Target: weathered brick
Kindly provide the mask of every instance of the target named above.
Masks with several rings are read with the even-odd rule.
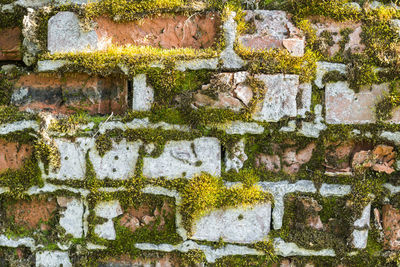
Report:
[[[348,82],[328,83],[325,88],[325,98],[326,118],[326,122],[330,124],[357,124],[374,123],[376,119],[374,108],[377,102],[382,98],[383,94],[388,93],[389,87],[387,83],[378,85],[364,86],[361,88],[359,93],[355,93],[355,91],[349,88]]]
[[[288,14],[284,11],[270,10],[246,10],[244,20],[251,25],[249,31],[255,31],[253,32],[246,33],[239,36],[239,40],[240,44],[253,50],[267,50],[273,48],[286,49],[292,56],[303,56],[305,45],[305,39],[300,30],[293,25]]]
[[[57,203],[54,198],[40,199],[35,198],[31,200],[21,200],[15,203],[6,205],[5,209],[7,218],[10,218],[16,225],[24,227],[30,230],[40,230],[42,231],[51,229],[45,224],[54,217],[57,207]]]
[[[117,77],[111,77],[105,78],[83,74],[66,74],[62,77],[52,74],[43,74],[28,74],[20,77],[14,86],[14,92],[12,96],[12,103],[18,106],[20,110],[45,111],[49,111],[53,113],[62,113],[66,114],[71,113],[77,109],[85,110],[92,114],[107,114],[113,112],[117,114],[123,113],[127,107],[127,83],[124,79]]]
[[[199,49],[211,47],[214,43],[218,34],[221,21],[218,13],[208,12],[203,14],[199,13],[189,17],[181,15],[164,15],[145,18],[137,22],[127,22],[123,23],[114,21],[107,17],[99,17],[94,20],[97,24],[96,31],[101,46],[110,44],[121,45],[136,45],[143,46],[145,45],[164,48],[177,48],[190,47]]]
[[[49,20],[48,33],[48,48],[51,53],[62,52],[74,52],[88,50],[101,50],[113,45],[123,46],[127,45],[150,46],[165,48],[180,48],[189,47],[198,49],[211,47],[215,42],[218,34],[221,21],[217,13],[210,12],[202,14],[198,13],[189,17],[182,15],[171,16],[165,15],[144,18],[138,22],[116,22],[106,16],[96,17],[93,22],[97,25],[95,29],[88,32],[84,31],[81,27],[77,15],[72,12],[60,12]]]
[[[314,17],[309,19],[312,21],[312,26],[316,31],[317,36],[321,39],[321,48],[323,52],[327,55],[331,57],[338,53],[343,53],[349,51],[352,53],[360,53],[365,49],[365,45],[361,43],[362,26],[360,22],[348,21],[344,22],[340,22],[330,19],[319,17]],[[348,38],[347,42],[343,42],[346,40],[343,38]]]
[[[394,208],[392,205],[384,205],[382,209],[382,223],[384,235],[384,244],[386,248],[386,249],[395,250],[400,250],[400,213],[399,209]]]
[[[21,29],[17,27],[13,27],[15,28],[10,28],[0,29],[0,61],[4,60],[21,60],[21,35],[22,37]]]
[[[0,139],[0,174],[8,169],[12,169],[14,170],[18,169],[22,167],[26,159],[30,158],[32,154],[32,146],[25,144],[21,144],[13,142],[7,142],[6,140]]]

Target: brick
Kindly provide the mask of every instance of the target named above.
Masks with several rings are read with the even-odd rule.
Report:
[[[145,227],[154,230],[161,231],[166,229],[166,220],[170,220],[174,218],[173,208],[173,204],[172,204],[164,200],[161,206],[156,206],[148,204],[143,204],[138,207],[132,206],[125,210],[119,222],[120,225],[128,228],[131,232],[135,232],[137,229]]]
[[[400,250],[400,213],[399,209],[394,208],[392,205],[384,205],[382,209],[382,223],[384,235],[384,245],[386,249],[392,250],[396,250],[396,251]]]
[[[56,200],[51,198],[43,199],[38,199],[34,198],[31,200],[21,200],[15,203],[6,205],[6,216],[11,219],[11,218],[16,225],[24,227],[31,230],[49,230],[49,227],[45,223],[52,219],[55,214],[57,208],[57,204]]]
[[[21,60],[21,40],[22,33],[20,28],[16,27],[12,28],[10,28],[0,29],[0,61],[13,60]]]
[[[305,39],[299,29],[295,27],[290,20],[290,16],[284,11],[268,10],[246,10],[244,20],[251,25],[251,28],[254,32],[242,34],[239,38],[240,44],[255,51],[260,50],[267,50],[273,48],[286,49],[292,56],[303,56],[305,45]]]
[[[374,123],[376,120],[374,109],[376,104],[383,95],[384,93],[388,93],[389,87],[387,83],[377,85],[365,86],[361,88],[359,93],[355,93],[354,90],[350,89],[347,82],[328,83],[325,88],[325,98],[326,118],[326,122],[330,124],[357,124]]]
[[[113,112],[116,114],[122,114],[127,108],[127,83],[124,79],[117,77],[102,78],[97,76],[91,76],[84,74],[65,74],[64,78],[53,74],[43,74],[29,74],[21,76],[15,84],[12,99],[12,103],[18,106],[20,110],[43,111],[48,111],[54,113],[70,114],[77,109],[85,110],[92,114],[107,114]]]
[[[164,15],[144,18],[137,22],[115,22],[107,17],[99,17],[95,19],[97,26],[96,31],[98,38],[101,43],[120,45],[128,45],[151,46],[165,48],[178,48],[189,47],[198,49],[211,47],[214,43],[218,34],[221,21],[218,13],[208,12],[203,14],[199,13],[189,17],[181,15]]]
[[[93,22],[97,25],[95,29],[87,32],[82,29],[77,15],[72,12],[60,12],[49,19],[48,34],[48,48],[51,53],[62,52],[74,52],[90,50],[104,49],[112,45],[124,46],[129,45],[161,47],[162,48],[182,48],[189,47],[198,49],[211,47],[215,43],[221,22],[219,15],[212,12],[202,13],[198,13],[189,17],[182,15],[177,15],[173,16],[165,15],[144,18],[139,21],[127,22],[116,22],[106,16],[96,17]]]
[[[339,22],[331,19],[319,17],[311,18],[312,26],[316,31],[317,36],[319,37],[322,42],[322,51],[330,57],[334,56],[336,53],[340,52],[340,44],[346,36],[342,34],[344,29],[348,29],[352,32],[348,36],[348,40],[345,44],[343,52],[349,51],[352,53],[360,53],[365,49],[365,45],[361,43],[362,26],[360,22],[349,21],[343,22]]]
[[[8,169],[16,170],[22,167],[26,159],[30,158],[32,154],[32,146],[25,144],[21,144],[13,142],[8,142],[0,138],[0,174]]]

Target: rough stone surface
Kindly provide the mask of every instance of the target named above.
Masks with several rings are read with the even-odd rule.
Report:
[[[225,108],[227,108],[235,111],[239,111],[247,107],[253,98],[253,91],[247,81],[249,74],[250,73],[242,71],[244,72],[226,73],[221,73],[217,74],[211,79],[210,84],[203,85],[201,90],[200,90],[193,95],[194,102],[191,104],[195,107]]]
[[[357,22],[350,21],[342,22],[338,22],[330,19],[322,18],[317,18],[315,22],[313,22],[312,26],[316,31],[317,36],[321,39],[321,47],[325,54],[331,57],[338,53],[342,53],[349,51],[352,53],[359,53],[363,51],[365,47],[365,45],[361,43],[361,36],[362,32],[361,23]],[[344,45],[343,52],[341,52],[341,43],[346,36],[348,37],[348,41]],[[344,34],[343,30],[345,29],[352,33],[349,34]]]
[[[344,64],[327,62],[320,61],[322,62],[317,62],[317,64],[316,77],[314,81],[315,85],[319,88],[322,88],[326,85],[323,84],[323,78],[324,76],[327,72],[336,71],[342,74],[345,74],[346,72],[346,65]]]
[[[299,82],[299,77],[296,75],[287,75],[281,74],[271,75],[259,74],[254,77],[260,80],[265,84],[267,90],[263,102],[259,104],[258,110],[253,116],[254,119],[260,121],[277,121],[286,116],[295,117],[297,114],[297,110],[296,97],[298,92]]]
[[[101,202],[95,206],[95,212],[96,216],[107,219],[107,221],[102,224],[100,224],[96,225],[94,230],[95,234],[99,236],[101,238],[109,240],[115,240],[116,238],[116,232],[114,227],[114,223],[112,219],[122,214],[123,214],[122,208],[117,200],[113,200],[115,201]]]
[[[124,139],[118,143],[113,140],[111,149],[105,153],[103,157],[98,154],[97,150],[92,149],[89,154],[89,157],[92,163],[98,178],[101,179],[109,178],[114,180],[123,179],[128,179],[134,175],[136,163],[138,159],[139,155],[139,149],[141,145],[141,141],[132,142],[128,142]]]
[[[388,84],[373,85],[368,87],[364,86],[361,88],[359,93],[355,93],[354,90],[350,89],[347,82],[339,82],[326,84],[325,95],[326,121],[329,124],[358,124],[373,123],[376,121],[374,109],[375,105],[383,94],[389,92]]]
[[[283,257],[298,256],[335,256],[335,251],[332,249],[323,249],[318,251],[310,250],[298,247],[295,243],[288,243],[284,241],[280,238],[275,238],[274,241],[274,246],[277,254],[283,256]]]
[[[208,48],[214,44],[220,24],[220,18],[217,13],[209,12],[205,14],[198,13],[189,17],[181,15],[172,16],[164,15],[144,18],[136,22],[115,22],[109,18],[104,16],[96,18],[95,21],[97,24],[96,32],[99,40],[99,47],[103,48],[111,44],[118,45],[128,45],[151,46],[165,48],[177,48],[190,47],[199,49],[202,48]]]
[[[94,31],[85,32],[81,29],[77,15],[72,12],[67,11],[63,11],[58,13],[54,16],[49,19],[48,24],[48,49],[50,53],[65,52],[76,52],[96,49],[98,45],[98,37],[96,32]]]
[[[8,169],[12,169],[15,170],[21,168],[26,160],[30,158],[32,154],[32,149],[31,145],[8,142],[6,140],[0,139],[0,174]]]
[[[221,59],[223,63],[223,67],[229,69],[236,69],[241,68],[244,64],[244,60],[242,59],[235,53],[234,48],[234,43],[236,39],[236,32],[237,24],[234,19],[236,15],[236,13],[235,12],[231,12],[228,17],[228,18],[223,25],[224,34],[225,42],[225,50],[221,53],[220,58]]]
[[[154,178],[162,177],[171,178],[177,178],[179,177],[190,178],[202,172],[206,172],[212,175],[220,176],[221,168],[221,151],[219,141],[215,138],[203,137],[205,138],[199,138],[192,141],[170,141],[166,143],[162,154],[157,158],[145,157],[143,160],[143,172],[144,176]]]
[[[0,61],[9,60],[21,60],[21,53],[20,49],[22,40],[21,41],[22,34],[21,29],[17,27],[13,27],[15,28],[10,28],[0,29]]]
[[[152,104],[154,100],[154,92],[153,88],[147,85],[146,79],[146,75],[144,74],[140,74],[136,76],[135,75],[133,82],[133,98],[132,109],[138,111],[146,111],[151,109]]]
[[[69,257],[68,252],[56,251],[41,251],[36,253],[36,267],[61,267],[59,266],[68,267],[72,267],[72,265]]]
[[[64,228],[67,234],[71,234],[73,237],[78,238],[82,237],[83,233],[83,220],[84,208],[83,204],[81,200],[75,198],[65,197],[57,197],[57,201],[60,207],[65,208],[66,209],[60,212],[61,215],[59,223],[60,223],[60,226]]]
[[[311,110],[312,90],[312,84],[310,83],[304,83],[300,84],[298,89],[300,94],[301,98],[300,106],[297,107],[297,114],[303,117],[305,117],[306,113],[310,111]]]
[[[351,158],[355,145],[353,141],[341,141],[343,142],[338,141],[338,142],[331,143],[326,145],[325,156],[325,161],[326,173],[333,174],[351,174],[352,169],[351,166]]]
[[[71,142],[65,139],[56,139],[55,143],[57,146],[60,153],[60,168],[56,170],[51,170],[49,173],[49,178],[64,180],[72,179],[73,180],[81,180],[85,177],[86,168],[85,159],[87,150],[92,146],[90,139],[86,138],[76,138],[75,142]]]
[[[233,135],[231,134],[236,134],[243,135],[247,133],[252,134],[262,134],[264,131],[264,127],[258,124],[253,122],[253,123],[237,121],[235,121],[225,124],[220,124],[216,127],[222,130],[223,130],[228,134]]]
[[[253,207],[240,207],[233,209],[231,209],[212,211],[195,222],[192,238],[197,240],[218,241],[221,237],[225,242],[244,243],[251,243],[264,240],[267,236],[270,229],[271,205],[269,204],[258,204]]]
[[[40,60],[42,61],[38,61],[37,65],[39,73],[40,72],[46,72],[55,71],[66,65],[71,62],[65,60]]]
[[[262,50],[275,48],[286,49],[292,56],[303,56],[305,45],[305,39],[302,35],[301,31],[293,25],[287,13],[283,11],[271,10],[246,10],[244,18],[246,22],[251,24],[254,31],[254,33],[249,33],[239,36],[239,42],[243,46],[253,50]]]
[[[235,170],[237,172],[242,168],[244,163],[248,158],[245,152],[245,141],[246,140],[242,139],[234,145],[229,153],[226,154],[225,163],[225,171],[229,171],[231,169]]]
[[[382,209],[382,224],[384,232],[384,241],[385,247],[386,249],[395,250],[400,250],[400,213],[398,209],[394,209],[392,205],[384,205]]]

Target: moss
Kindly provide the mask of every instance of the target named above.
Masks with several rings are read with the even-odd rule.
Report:
[[[5,11],[7,12],[1,12],[0,15],[0,29],[10,28],[17,27],[22,28],[22,26],[23,18],[26,13],[26,9],[19,6],[14,6],[12,11],[11,12]]]
[[[318,0],[289,0],[287,7],[290,12],[297,18],[304,18],[308,16],[315,15],[319,15],[328,17],[333,18],[339,20],[356,20],[360,18],[361,12],[354,8],[345,4],[349,1],[343,0],[320,1]]]
[[[111,139],[107,137],[107,135],[102,134],[97,137],[95,142],[96,146],[96,149],[101,157],[103,157],[106,153],[112,149],[112,141]]]
[[[274,49],[257,52],[250,50],[239,45],[236,50],[242,58],[249,60],[249,71],[253,74],[263,73],[270,74],[280,73],[289,74],[296,74],[300,75],[300,81],[305,82],[310,81],[314,78],[316,70],[316,63],[319,57],[316,53],[309,49],[306,49],[304,56],[298,57],[291,56],[288,51],[281,49]]]
[[[43,182],[41,174],[41,171],[35,158],[27,159],[23,166],[19,169],[16,170],[8,169],[0,175],[0,185],[9,187],[10,189],[9,195],[15,198],[20,198],[24,197],[24,191],[33,186],[43,186]]]
[[[89,122],[88,114],[87,113],[82,111],[78,111],[78,112],[68,116],[60,118],[60,119],[52,121],[52,122],[49,127],[50,132],[51,131],[56,131],[61,133],[74,134],[77,130],[79,126],[85,124]]]
[[[35,115],[25,112],[20,112],[17,107],[13,106],[7,106],[1,105],[0,108],[0,124],[12,123],[17,121],[26,120],[35,120],[37,117]]]

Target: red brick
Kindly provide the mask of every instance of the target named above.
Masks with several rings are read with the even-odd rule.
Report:
[[[26,159],[30,157],[32,153],[32,147],[28,145],[11,142],[11,143],[7,142],[4,140],[0,139],[0,174],[8,169],[12,169],[14,170],[18,169],[22,167]]]
[[[89,76],[85,74],[67,74],[62,77],[60,77],[55,74],[45,74],[30,74],[21,76],[14,86],[15,88],[13,100],[13,104],[18,105],[20,110],[29,110],[40,111],[45,110],[50,112],[66,114],[71,113],[76,109],[86,110],[91,114],[107,114],[113,112],[116,114],[122,114],[127,108],[127,80],[117,77],[110,77],[104,78],[96,76]]]
[[[189,17],[181,15],[168,15],[156,16],[148,18],[144,18],[139,21],[131,22],[115,22],[107,17],[99,17],[95,19],[98,26],[96,32],[101,43],[107,45],[111,44],[122,45],[138,45],[143,46],[147,45],[156,47],[167,48],[180,48],[184,47],[201,48],[207,48],[213,45],[217,36],[220,25],[220,16],[211,12],[206,14],[199,14]]]
[[[0,60],[21,60],[21,53],[20,49],[21,45],[21,29],[17,27],[12,28],[0,29]]]

